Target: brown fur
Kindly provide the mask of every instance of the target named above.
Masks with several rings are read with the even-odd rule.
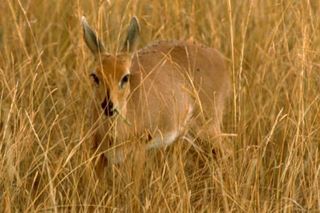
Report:
[[[110,150],[105,156],[112,161],[122,160],[126,153],[135,146],[133,138],[152,138],[146,146],[150,148],[168,145],[190,132],[201,139],[212,139],[219,136],[223,113],[225,100],[228,96],[230,88],[229,76],[222,56],[217,50],[190,42],[176,41],[164,41],[153,44],[133,53],[124,52],[114,55],[98,53],[96,73],[102,83],[96,90],[96,103],[94,109],[94,120],[101,116],[102,110],[99,106],[106,94],[106,90],[110,90],[110,98],[113,104],[118,111],[118,115],[110,118],[102,118],[100,122],[104,123],[99,126],[95,134],[95,139],[94,143],[98,146],[102,146],[104,150],[110,149],[110,146],[121,146],[112,154]],[[122,77],[130,72],[130,80],[126,88],[118,88]],[[109,136],[105,136],[108,131]]]

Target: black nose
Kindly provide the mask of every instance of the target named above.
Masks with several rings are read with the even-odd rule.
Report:
[[[113,116],[114,112],[113,108],[113,104],[111,100],[106,98],[105,98],[101,104],[101,106],[104,111],[105,115],[109,117],[109,116]]]

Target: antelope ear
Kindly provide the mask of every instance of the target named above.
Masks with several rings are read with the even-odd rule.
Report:
[[[124,43],[122,50],[123,52],[127,52],[131,53],[135,51],[137,47],[138,43],[138,40],[140,32],[140,28],[138,19],[134,15],[131,20],[129,25],[128,30],[127,36]]]
[[[85,17],[83,15],[81,19],[83,30],[84,40],[88,47],[94,55],[105,52],[105,49],[102,43],[98,38],[95,33],[91,28],[88,23]]]

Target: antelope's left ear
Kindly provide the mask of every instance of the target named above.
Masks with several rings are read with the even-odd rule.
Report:
[[[96,56],[100,53],[106,52],[105,51],[105,49],[102,43],[98,38],[94,31],[92,30],[87,21],[85,17],[83,16],[81,20],[83,29],[84,38],[85,42],[92,53]]]
[[[128,33],[123,46],[122,50],[123,52],[127,52],[131,53],[135,51],[138,45],[138,43],[140,32],[140,28],[138,19],[134,15],[131,20],[128,29]]]

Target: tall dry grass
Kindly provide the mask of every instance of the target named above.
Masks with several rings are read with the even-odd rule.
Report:
[[[33,212],[37,211],[72,212],[85,211],[164,212],[316,212],[320,211],[320,159],[319,155],[320,141],[320,2],[309,0],[272,0],[268,1],[246,0],[241,1],[233,0],[219,1],[215,0],[155,1],[140,0],[94,1],[81,1],[3,0],[0,7],[0,209],[4,212]],[[171,39],[187,39],[191,37],[207,45],[215,47],[225,55],[232,78],[233,91],[225,114],[224,132],[236,134],[235,138],[227,136],[223,139],[233,143],[234,157],[227,162],[214,160],[209,152],[200,152],[186,143],[179,142],[165,150],[156,150],[147,154],[145,165],[132,165],[129,160],[106,170],[108,178],[99,182],[93,171],[91,159],[85,149],[92,133],[90,126],[90,102],[93,98],[88,73],[92,64],[92,58],[83,41],[80,20],[81,15],[86,15],[110,51],[115,51],[122,38],[131,15],[139,16],[142,32],[140,48],[154,40]]]

